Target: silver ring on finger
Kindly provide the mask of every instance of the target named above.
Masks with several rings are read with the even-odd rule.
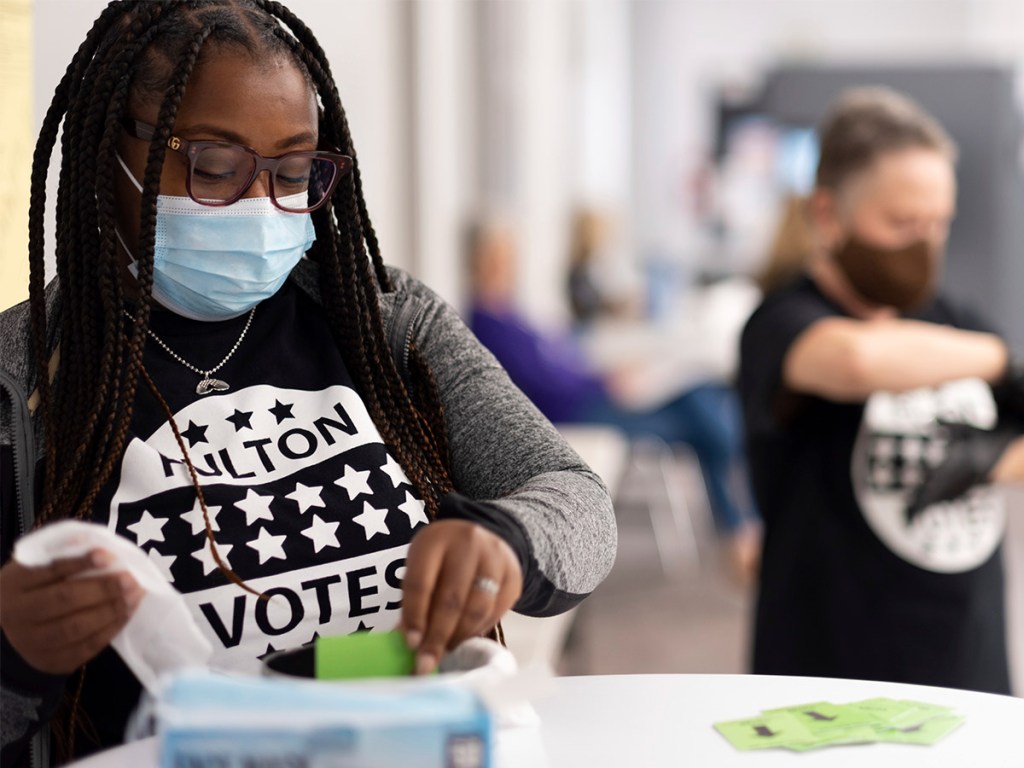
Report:
[[[500,589],[500,585],[498,581],[489,577],[478,577],[473,584],[473,588],[493,596],[498,594]]]

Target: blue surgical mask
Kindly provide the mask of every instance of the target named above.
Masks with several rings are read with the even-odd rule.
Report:
[[[184,317],[202,321],[220,321],[240,316],[278,291],[316,238],[310,214],[287,213],[276,208],[268,197],[243,199],[224,207],[204,206],[187,197],[158,195],[155,239],[153,297],[164,307]],[[142,187],[118,154],[117,158],[128,177],[141,193]],[[298,206],[305,192],[281,201],[295,200]],[[137,266],[134,260],[129,269],[137,277]],[[129,250],[118,232],[122,245]]]

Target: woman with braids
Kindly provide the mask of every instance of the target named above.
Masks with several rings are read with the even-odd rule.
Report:
[[[309,643],[320,635],[401,628],[417,656],[418,672],[430,671],[445,650],[472,636],[496,633],[507,609],[541,617],[568,610],[596,587],[614,561],[615,533],[610,501],[603,485],[514,387],[447,306],[410,276],[384,266],[364,200],[351,136],[325,56],[311,32],[282,5],[261,0],[119,1],[105,9],[69,66],[45,118],[34,158],[30,226],[30,300],[0,316],[0,381],[13,406],[2,414],[2,464],[2,764],[39,763],[51,742],[66,759],[120,742],[141,687],[109,645],[141,599],[140,588],[125,574],[89,575],[110,558],[102,549],[40,569],[10,559],[15,538],[36,526],[73,518],[101,523],[139,546],[185,597],[221,668],[254,671],[267,651]],[[44,216],[47,167],[62,122],[60,183],[56,204],[56,279],[44,285]],[[17,415],[23,400],[31,422],[19,431]],[[26,463],[39,469],[30,483]]]

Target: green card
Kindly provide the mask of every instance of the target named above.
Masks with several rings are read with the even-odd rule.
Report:
[[[786,713],[796,718],[810,735],[808,739],[784,745],[795,751],[808,751],[827,746],[869,743],[875,741],[875,726],[878,721],[877,716],[869,711],[838,705],[828,702],[820,701],[768,711],[774,713]]]
[[[953,714],[952,708],[944,706],[909,700],[903,700],[901,703],[911,706],[909,710],[890,719],[892,725],[912,726],[934,717]]]
[[[714,726],[738,749],[745,750],[775,747],[804,752],[829,746],[881,742],[930,745],[941,739],[961,725],[965,718],[952,712],[950,707],[908,700],[896,700],[880,697],[843,705],[826,702],[816,702],[765,711],[760,717],[718,724]]]
[[[394,631],[385,633],[363,632],[345,636],[321,637],[316,640],[315,651],[315,678],[327,680],[410,676],[415,667],[415,653],[409,649],[401,632]]]
[[[784,745],[787,749],[798,752],[810,751],[825,747],[845,745],[867,744],[877,742],[877,736],[875,730],[868,726],[860,726],[835,731],[831,733],[813,737],[807,740]]]
[[[828,734],[854,727],[869,725],[877,722],[877,717],[870,712],[825,702],[815,702],[807,704],[799,705],[765,711],[765,714],[786,713],[796,718],[808,731],[812,736],[816,736]]]
[[[848,708],[864,711],[873,715],[881,723],[893,723],[913,712],[917,706],[916,702],[883,698],[875,698],[846,704]]]
[[[923,722],[913,725],[882,730],[875,736],[878,741],[912,744],[931,745],[943,738],[962,724],[966,718],[961,716],[948,714],[935,716]]]
[[[786,746],[791,743],[809,740],[811,736],[796,718],[786,713],[766,714],[757,717],[741,720],[718,723],[713,726],[736,748],[743,751]]]

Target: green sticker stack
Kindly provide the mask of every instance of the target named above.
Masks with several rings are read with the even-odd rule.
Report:
[[[715,724],[715,728],[736,748],[743,751],[773,748],[782,748],[803,752],[828,746],[888,742],[927,745],[937,742],[962,724],[965,718],[953,712],[951,708],[914,701],[876,698],[842,705],[820,702],[763,711],[761,716]]]

